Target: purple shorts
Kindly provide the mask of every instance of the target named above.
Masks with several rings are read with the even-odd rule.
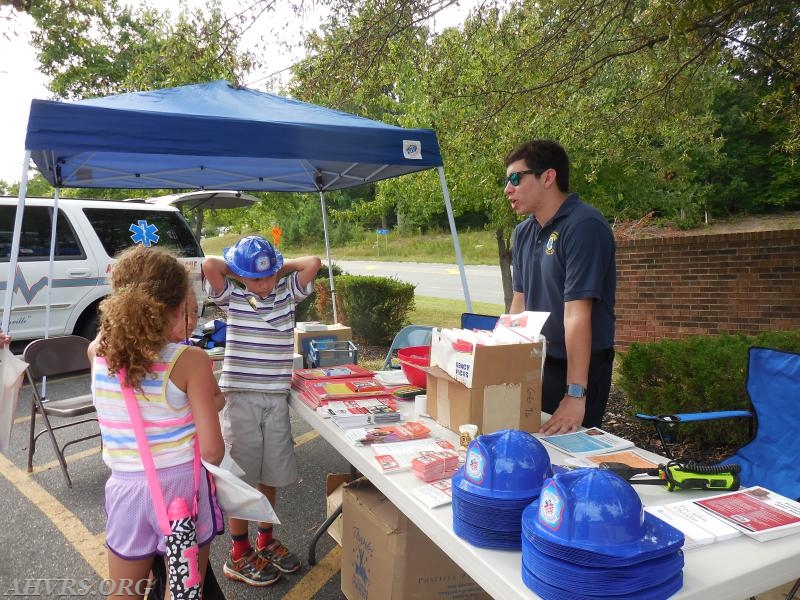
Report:
[[[166,551],[163,533],[159,527],[149,489],[144,472],[123,472],[113,471],[105,486],[105,508],[107,516],[106,541],[108,549],[125,560],[136,560],[156,555],[164,555]],[[202,546],[210,543],[215,536],[224,532],[224,523],[221,511],[214,496],[210,491],[208,481],[209,475],[201,464],[198,516],[196,523],[198,544]],[[191,509],[193,503],[189,500],[192,496],[194,485],[193,462],[157,470],[166,505],[177,497],[185,497]]]

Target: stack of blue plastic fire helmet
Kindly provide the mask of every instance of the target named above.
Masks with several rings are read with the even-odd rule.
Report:
[[[526,585],[545,600],[594,600],[602,598],[616,600],[664,600],[682,587],[683,552],[684,536],[680,531],[644,511],[641,501],[629,483],[611,471],[596,469],[580,469],[558,474],[545,482],[539,498],[524,510],[522,518],[522,577]]]
[[[550,459],[544,446],[529,433],[516,430],[502,430],[488,435],[482,435],[472,441],[467,449],[465,463],[452,478],[453,529],[458,536],[479,547],[502,549],[519,549],[521,544],[521,513],[538,495],[545,480],[552,475]]]

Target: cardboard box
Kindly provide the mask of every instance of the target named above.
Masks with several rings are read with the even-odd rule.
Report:
[[[327,325],[325,330],[320,330],[304,331],[296,327],[294,331],[294,352],[303,356],[304,364],[308,353],[310,341],[313,339],[322,340],[332,340],[347,341],[352,339],[352,332],[350,327],[336,323],[338,324]],[[305,364],[303,365],[307,368],[310,366]]]
[[[475,582],[367,480],[362,478],[346,485],[343,491],[343,511],[344,522],[341,579],[342,591],[349,600],[474,600],[491,598]]]
[[[504,364],[497,361],[501,358],[499,357],[512,354],[507,348],[518,345],[532,346],[536,344],[513,330],[498,324],[498,329],[507,333],[501,341],[496,328],[495,333],[454,329],[433,328],[432,332],[430,366],[438,366],[454,379],[471,388],[473,379],[482,375],[489,369]],[[542,347],[546,343],[543,336],[540,340]],[[536,334],[533,339],[538,339],[540,335]]]
[[[330,517],[342,503],[343,489],[345,484],[351,480],[351,476],[348,472],[341,474],[328,474],[326,478],[326,494],[327,516]],[[329,527],[327,531],[330,536],[336,541],[338,545],[342,546],[342,516],[340,515]]]
[[[437,365],[427,368],[427,408],[429,415],[442,425],[457,432],[459,425],[470,423],[477,425],[481,433],[489,433],[502,429],[518,429],[531,432],[537,432],[541,423],[541,382],[544,346],[542,342],[493,346],[479,346],[475,348],[470,387],[456,380]]]

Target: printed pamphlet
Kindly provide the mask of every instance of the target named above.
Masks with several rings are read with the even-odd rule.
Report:
[[[597,428],[591,428],[577,432],[545,436],[539,436],[540,441],[560,451],[573,456],[585,456],[615,452],[635,446],[632,441],[614,435]]]
[[[623,450],[625,451],[605,453],[597,455],[586,455],[567,460],[569,462],[581,466],[598,466],[604,462],[614,462],[621,463],[633,468],[637,468],[654,469],[658,467],[658,463],[654,462],[635,450]]]
[[[447,504],[452,503],[452,480],[448,478],[439,480],[413,488],[409,491],[427,507],[433,508]]]
[[[716,517],[732,525],[747,535],[759,541],[767,541],[800,532],[800,503],[759,486],[755,486],[738,491],[693,501],[698,505]]]
[[[351,399],[349,398],[372,396],[370,397],[383,396],[391,396],[391,392],[385,388],[373,378],[368,379],[348,380],[343,379],[326,381],[312,381],[306,384],[304,390],[313,397],[319,400],[320,404],[332,400]],[[370,388],[369,391],[355,391],[353,388],[353,382],[366,385]]]
[[[359,398],[350,400],[331,401],[315,409],[322,418],[331,418],[334,423],[342,428],[356,427],[374,424],[382,424],[402,421],[401,415],[398,411],[394,400],[390,398]]]
[[[373,446],[373,450],[376,454],[375,458],[384,473],[400,472],[410,469],[412,460],[425,452],[456,449],[453,444],[443,438],[424,438],[404,442],[386,443]]]
[[[689,549],[695,547],[725,540],[742,535],[739,530],[714,516],[698,506],[692,500],[687,500],[663,505],[647,506],[645,510],[683,532],[685,537],[684,549]]]
[[[360,377],[370,377],[375,373],[372,371],[354,364],[343,364],[334,366],[302,369],[296,369],[293,373],[294,376],[304,379],[321,380]]]
[[[351,443],[358,446],[376,443],[396,442],[428,437],[430,432],[429,428],[423,424],[415,421],[411,421],[403,424],[387,425],[370,428],[357,428],[345,430],[344,434],[346,439]]]

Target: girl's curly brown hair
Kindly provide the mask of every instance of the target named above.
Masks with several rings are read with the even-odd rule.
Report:
[[[119,253],[110,278],[112,293],[100,304],[100,336],[97,355],[105,357],[110,374],[114,374],[124,367],[127,371],[126,384],[141,391],[140,382],[146,377],[167,341],[167,336],[174,310],[186,301],[189,289],[188,272],[172,253],[160,248],[148,248],[138,244]]]

